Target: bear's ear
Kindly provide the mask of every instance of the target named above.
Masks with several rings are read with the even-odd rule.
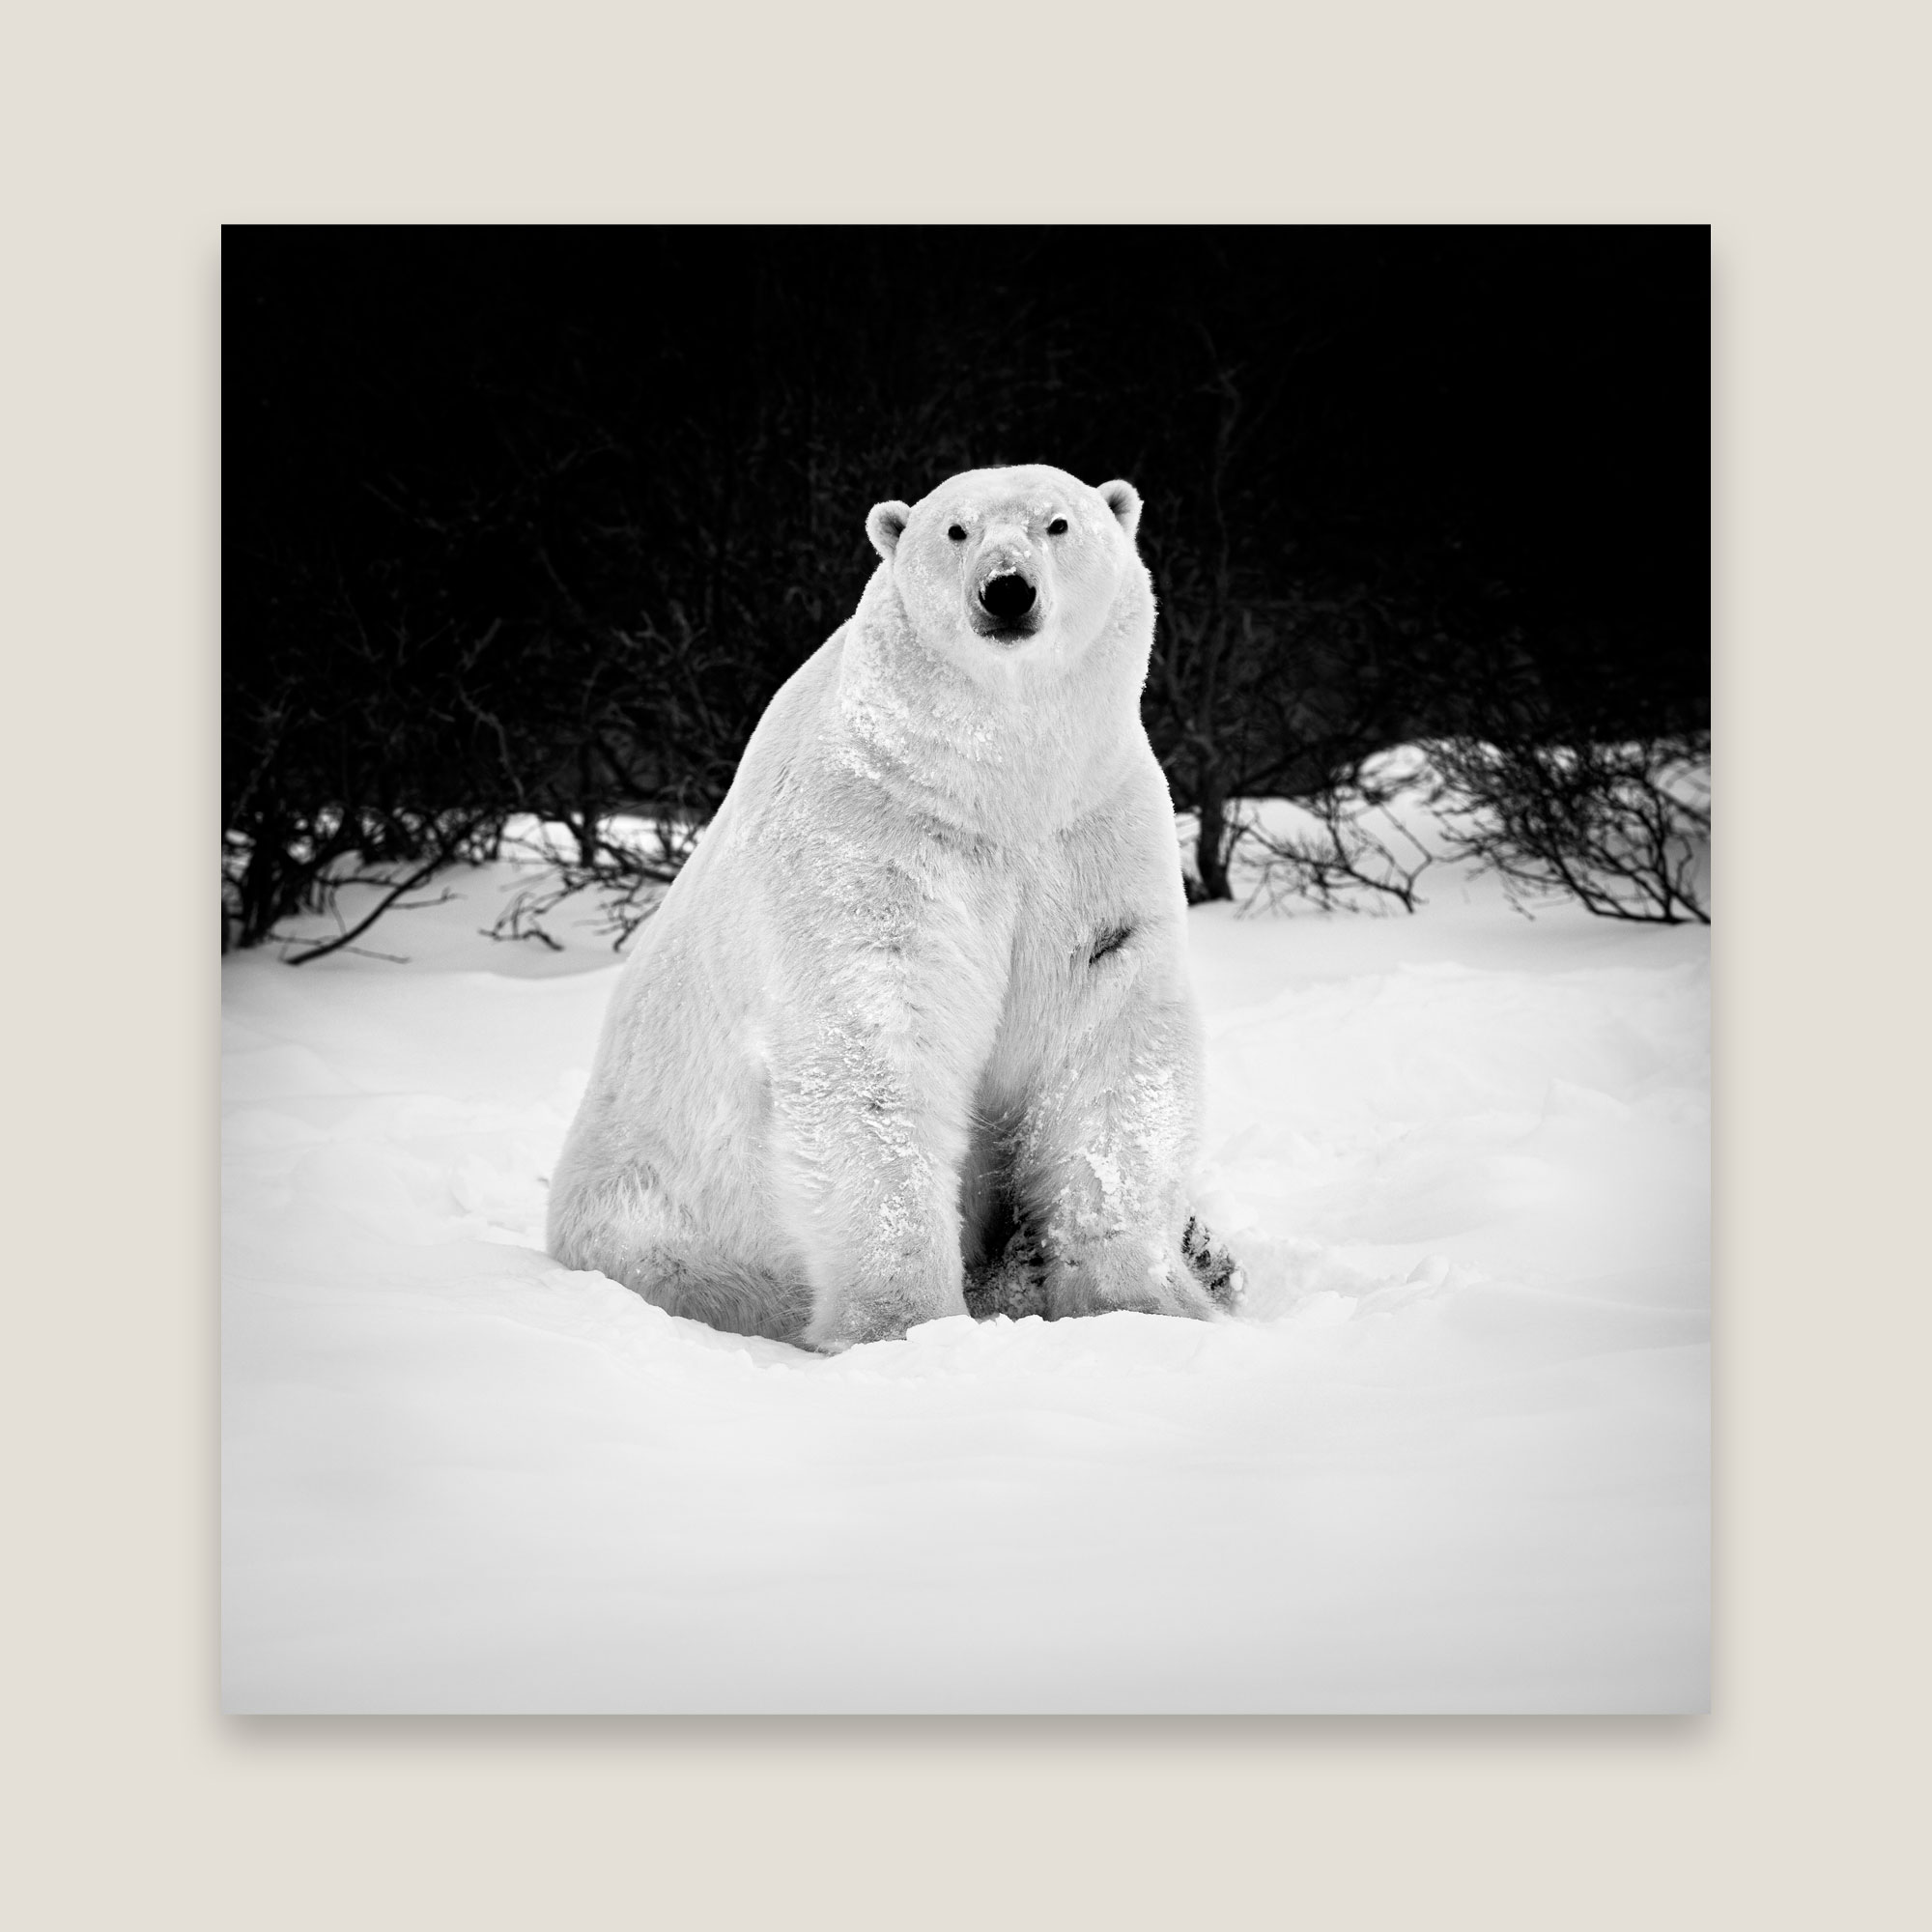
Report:
[[[904,502],[894,500],[875,504],[868,512],[866,525],[867,535],[882,559],[893,560],[896,546],[909,519],[910,509]]]
[[[1130,541],[1135,537],[1142,510],[1142,500],[1135,487],[1129,482],[1118,479],[1099,486],[1098,493],[1120,522]]]

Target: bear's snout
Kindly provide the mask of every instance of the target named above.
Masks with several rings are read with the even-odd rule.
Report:
[[[1003,626],[1016,625],[1034,611],[1037,601],[1036,587],[1028,579],[1017,572],[1009,570],[989,576],[980,587],[979,600],[985,612]]]

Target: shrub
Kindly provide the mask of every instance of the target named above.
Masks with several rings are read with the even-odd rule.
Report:
[[[1445,856],[1470,859],[1499,875],[1520,910],[1534,897],[1567,894],[1598,916],[1645,923],[1708,924],[1708,861],[1711,822],[1708,733],[1669,734],[1619,743],[1441,740],[1427,748],[1436,781],[1433,805],[1446,843]]]

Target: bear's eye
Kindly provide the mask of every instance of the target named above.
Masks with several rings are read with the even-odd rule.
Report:
[[[1048,526],[1046,534],[1053,535],[1065,534],[1068,527],[1067,520],[1063,517],[1055,519]]]
[[[967,532],[961,526],[954,524],[949,527],[948,536],[952,542],[962,542],[966,540]]]

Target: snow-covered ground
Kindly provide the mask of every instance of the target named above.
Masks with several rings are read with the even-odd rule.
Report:
[[[482,939],[518,878],[507,866],[452,875],[454,901],[384,919],[365,943],[408,964],[342,953],[293,970],[267,952],[230,960],[224,980],[223,1651],[227,1708],[247,1712],[1687,1712],[1706,1708],[1709,1677],[1708,937],[1702,930],[1620,926],[1558,905],[1525,921],[1488,880],[1432,871],[1416,917],[1189,915],[1211,1059],[1204,1206],[1249,1267],[1247,1315],[1212,1326],[1125,1314],[1064,1323],[949,1321],[830,1360],[671,1319],[600,1276],[562,1271],[541,1252],[544,1179],[585,1076],[615,966],[585,920],[553,922],[562,952]]]

